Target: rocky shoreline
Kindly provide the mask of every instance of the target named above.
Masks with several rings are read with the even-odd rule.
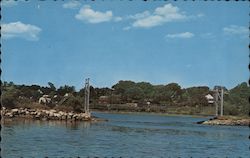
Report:
[[[66,120],[73,121],[99,121],[103,119],[101,119],[91,116],[91,114],[83,113],[67,112],[59,111],[52,109],[48,110],[40,109],[33,109],[23,108],[7,109],[3,107],[1,110],[1,115],[3,119],[8,118],[23,118],[41,120],[63,120],[68,121]],[[106,121],[106,120],[102,120],[104,121]]]
[[[206,121],[203,121],[197,122],[198,124],[211,125],[218,125],[233,126],[249,126],[250,124],[250,119],[243,118],[239,119],[234,118],[220,117],[216,117],[212,118]]]

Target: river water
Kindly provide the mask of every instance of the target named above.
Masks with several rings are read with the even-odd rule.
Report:
[[[3,158],[30,157],[104,157],[163,157],[214,157],[222,158],[223,157],[249,157],[250,153],[249,149],[250,143],[248,138],[249,134],[249,127],[217,126],[199,125],[194,122],[208,119],[203,117],[177,116],[168,116],[152,114],[128,114],[92,113],[96,116],[108,119],[108,122],[98,122],[94,123],[84,122],[73,122],[73,123],[61,121],[34,121],[30,120],[8,121],[4,121],[1,133],[2,137],[1,146],[1,154]]]

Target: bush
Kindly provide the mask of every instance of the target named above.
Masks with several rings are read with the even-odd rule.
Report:
[[[224,114],[227,115],[239,115],[240,112],[239,112],[238,108],[234,105],[230,104],[226,102],[225,101],[224,110]]]
[[[73,109],[73,111],[78,112],[83,112],[83,108],[82,110],[83,104],[83,99],[79,97],[76,97],[72,95],[71,94],[68,98],[62,105],[66,107],[72,107]]]
[[[17,104],[15,100],[16,99],[14,95],[12,94],[7,94],[3,93],[2,98],[2,106],[6,107],[7,108],[13,108],[17,106]]]
[[[2,97],[1,95],[2,102],[2,106],[3,106],[7,108],[13,108],[17,106],[17,102],[20,94],[20,91],[15,88],[13,86],[8,89],[3,90]]]

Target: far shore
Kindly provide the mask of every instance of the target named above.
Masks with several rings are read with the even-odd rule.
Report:
[[[51,109],[39,109],[19,108],[15,108],[13,109],[1,109],[1,114],[4,118],[27,119],[44,120],[42,121],[51,120],[56,120],[77,121],[109,121],[101,118],[98,118],[90,114],[83,113],[67,112]],[[200,114],[184,114],[178,113],[176,114],[172,113],[150,112],[127,111],[103,110],[98,110],[92,109],[91,112],[111,113],[118,114],[147,114],[152,115],[173,116],[192,117],[203,118],[207,120],[197,122],[197,124],[212,125],[216,125],[237,126],[246,126],[250,125],[250,117],[248,116],[220,116],[216,117],[212,115]]]
[[[191,117],[200,117],[205,118],[210,117],[214,117],[213,115],[201,114],[186,114],[170,113],[154,112],[146,112],[130,111],[120,111],[110,110],[112,111],[104,110],[97,110],[93,109],[92,112],[110,113],[119,114],[143,114],[156,115],[171,116],[176,116]]]

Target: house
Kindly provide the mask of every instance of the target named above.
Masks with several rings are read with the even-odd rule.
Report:
[[[211,94],[207,94],[205,97],[207,100],[209,104],[213,104],[214,102],[214,98]]]

